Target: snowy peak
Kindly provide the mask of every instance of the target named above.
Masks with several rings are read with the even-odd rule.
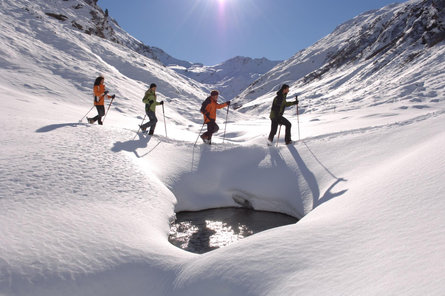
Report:
[[[236,57],[215,66],[205,66],[199,63],[193,63],[174,58],[161,49],[149,46],[136,39],[122,29],[114,19],[109,15],[108,10],[104,10],[97,5],[98,0],[54,0],[46,2],[43,6],[35,4],[33,9],[36,13],[40,13],[41,17],[46,17],[57,21],[64,25],[87,34],[96,36],[124,46],[136,52],[154,60],[162,65],[170,68],[178,73],[182,74],[197,81],[205,84],[208,89],[219,89],[223,98],[230,99],[240,93],[246,88],[255,80],[275,66],[278,62],[269,60],[265,58],[255,59],[244,57]]]
[[[280,61],[271,61],[266,58],[251,58],[247,57],[237,56],[215,66],[215,67],[219,66],[223,68],[230,68],[235,69],[239,71],[246,71],[244,66],[254,67],[258,68],[262,67],[264,69],[273,66],[274,66]]]
[[[281,84],[286,83],[300,89],[299,94],[303,89],[307,97],[312,97],[321,102],[330,99],[335,91],[337,100],[339,94],[361,100],[358,96],[358,91],[352,93],[351,89],[344,89],[339,93],[339,87],[345,87],[354,80],[360,80],[363,84],[362,91],[366,86],[374,85],[385,78],[389,81],[394,81],[394,74],[398,73],[396,78],[401,78],[406,73],[413,74],[412,67],[424,67],[420,81],[426,81],[426,77],[431,74],[432,68],[425,66],[430,63],[426,60],[439,51],[443,51],[443,42],[445,38],[445,13],[443,9],[445,1],[441,0],[418,0],[389,6],[362,14],[336,28],[333,32],[310,47],[301,51],[254,82],[239,96],[239,102],[247,106],[245,111],[253,109],[261,105],[264,99],[256,100],[266,95],[270,98]]]
[[[212,66],[204,66],[201,64],[194,64],[189,67],[173,66],[169,67],[182,74],[199,82],[207,85],[209,89],[218,89],[223,97],[228,100],[232,99],[238,94],[248,87],[251,83],[277,65],[280,61],[271,61],[265,58],[253,58],[237,56],[222,63]]]

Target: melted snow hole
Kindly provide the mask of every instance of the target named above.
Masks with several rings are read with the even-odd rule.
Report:
[[[171,227],[169,235],[169,241],[174,245],[190,252],[202,254],[235,242],[243,238],[271,228],[297,223],[298,219],[284,214],[272,212],[260,211],[244,208],[218,208],[208,210],[189,212],[180,212],[176,213],[176,220],[171,222]]]

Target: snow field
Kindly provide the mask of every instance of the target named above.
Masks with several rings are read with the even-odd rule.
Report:
[[[441,282],[428,280],[435,274],[443,272],[443,265],[433,265],[441,255],[441,219],[443,187],[438,186],[443,178],[443,156],[440,148],[443,143],[443,112],[422,114],[422,110],[411,113],[411,119],[392,122],[395,118],[406,119],[411,110],[402,110],[393,116],[367,116],[369,109],[360,116],[359,112],[319,114],[320,121],[309,121],[301,116],[303,130],[322,130],[328,126],[330,132],[307,138],[293,146],[266,147],[264,141],[270,123],[266,120],[229,123],[228,129],[237,141],[221,145],[221,132],[212,146],[192,146],[199,126],[168,125],[170,139],[164,138],[162,120],[156,130],[161,134],[152,138],[138,137],[133,129],[123,128],[129,117],[112,109],[104,126],[78,123],[81,108],[55,104],[39,97],[24,95],[26,102],[11,97],[2,120],[2,146],[5,155],[2,159],[2,238],[7,243],[0,248],[3,260],[3,290],[6,295],[37,295],[60,294],[74,295],[121,294],[127,291],[136,296],[150,290],[156,295],[192,295],[213,288],[216,295],[273,295],[292,290],[313,294],[335,291],[348,294],[365,291],[369,294],[392,291],[416,295],[418,291],[441,291]],[[234,193],[249,199],[255,208],[278,211],[304,218],[298,224],[264,232],[222,249],[199,256],[172,247],[167,241],[168,223],[175,211],[235,205],[232,199]],[[339,118],[348,118],[356,129],[346,130]],[[417,286],[409,285],[420,273],[422,279]],[[382,280],[382,269],[389,278]],[[2,92],[7,99],[10,89]],[[357,274],[367,274],[361,280]],[[63,123],[68,117],[73,122]],[[38,110],[31,107],[38,103]]]
[[[219,131],[212,146],[193,146],[201,126],[200,103],[208,95],[205,87],[119,45],[60,26],[57,20],[46,19],[40,7],[48,8],[53,2],[32,2],[21,0],[1,2],[0,41],[0,129],[0,294],[10,296],[33,295],[208,295],[340,295],[441,295],[445,293],[444,237],[444,140],[443,43],[408,70],[396,67],[372,83],[354,80],[356,68],[343,68],[328,78],[297,88],[292,84],[292,93],[303,93],[300,120],[301,141],[292,146],[266,147],[265,142],[270,126],[268,115],[272,96],[255,93],[260,107],[241,114],[231,109],[227,126],[226,143],[221,145],[224,128],[225,109],[218,111]],[[168,244],[169,221],[176,211],[236,205],[233,196],[245,197],[257,209],[278,211],[302,218],[297,224],[269,230],[203,255],[191,254]],[[117,96],[102,127],[78,122],[91,107],[91,84],[100,72],[105,74],[107,88]],[[141,99],[149,83],[158,81],[159,97],[165,101],[166,122],[159,107],[156,136],[150,138],[135,134],[144,114]],[[293,124],[293,140],[297,139],[297,118],[292,107],[284,114]],[[270,92],[279,84],[271,78],[264,87]],[[332,101],[322,95],[338,88]],[[58,8],[72,3],[63,1]],[[167,123],[168,137],[163,134]]]

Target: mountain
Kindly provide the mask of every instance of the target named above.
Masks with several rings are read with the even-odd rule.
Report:
[[[99,37],[125,46],[134,51],[159,62],[163,65],[175,64],[186,67],[190,67],[192,63],[177,59],[167,54],[166,52],[159,48],[146,45],[129,34],[120,27],[117,21],[110,16],[108,10],[104,10],[97,4],[98,0],[80,0],[78,1],[64,0],[62,1],[49,1],[47,6],[43,6],[46,15],[56,19],[68,26],[71,25],[72,28],[90,35],[94,35]]]
[[[167,101],[170,106],[182,106],[177,110],[193,121],[202,121],[201,116],[194,114],[207,94],[206,86],[164,67],[158,60],[148,57],[150,48],[142,47],[141,43],[124,31],[113,21],[92,1],[74,0],[64,1],[60,0],[34,1],[19,0],[17,1],[2,1],[0,7],[4,13],[1,24],[3,32],[1,36],[2,45],[0,49],[0,66],[9,73],[4,79],[12,85],[21,85],[20,81],[26,80],[26,88],[35,89],[42,88],[56,90],[63,84],[65,93],[70,93],[72,101],[80,104],[92,101],[92,85],[98,74],[105,75],[106,85],[117,97],[114,103],[122,112],[129,111],[144,115],[144,108],[141,100],[150,83],[157,83],[159,98]],[[62,94],[54,91],[55,100],[63,102]],[[147,49],[144,55],[129,49],[133,47],[135,50],[143,48]],[[11,40],[11,33],[17,38]],[[36,75],[44,79],[36,80]],[[153,55],[157,51],[150,51]],[[184,105],[184,100],[189,103]]]
[[[97,26],[91,21],[91,5],[73,9],[88,2],[73,0],[1,0],[0,5],[0,142],[0,296],[171,296],[348,295],[444,295],[445,219],[445,134],[444,41],[428,47],[420,43],[412,47],[421,52],[411,63],[384,66],[377,72],[382,79],[369,87],[359,79],[345,79],[344,72],[353,71],[362,58],[330,70],[308,84],[311,88],[340,85],[338,91],[355,90],[356,100],[330,98],[330,102],[312,97],[308,110],[299,116],[291,109],[285,113],[293,125],[291,131],[296,144],[284,145],[282,135],[272,148],[265,143],[271,122],[260,105],[244,114],[227,109],[218,110],[219,131],[213,136],[213,145],[195,144],[203,126],[199,108],[206,86],[120,44],[84,30]],[[177,212],[239,206],[235,199],[258,210],[279,212],[301,218],[298,223],[275,228],[238,240],[238,235],[251,230],[236,221],[239,214],[232,215],[233,223],[203,219],[203,226],[190,228],[191,234],[210,247],[219,242],[208,228],[217,229],[228,239],[236,242],[205,254],[192,254],[168,243],[169,226]],[[110,107],[103,125],[89,124],[81,118],[93,114],[92,83],[99,73],[104,73],[106,86],[116,98]],[[141,97],[151,82],[158,83],[158,96],[167,103],[156,109],[159,121],[153,137],[136,132],[144,113]],[[377,54],[368,60],[377,65],[385,60]],[[72,19],[81,25],[83,29],[72,27]],[[394,100],[385,103],[381,93]],[[331,47],[340,48],[333,37]]]
[[[216,89],[220,91],[222,97],[228,100],[230,100],[240,93],[249,85],[263,74],[267,72],[278,64],[280,61],[271,61],[265,58],[255,59],[239,56],[213,66],[205,66],[201,64],[195,64],[187,67],[172,65],[168,67],[184,75],[208,86],[209,89]]]
[[[136,39],[123,30],[113,18],[96,3],[99,1],[87,0],[82,1],[65,1],[61,4],[48,6],[44,9],[46,16],[56,19],[62,23],[87,34],[96,36],[124,46],[134,51],[152,59],[169,68],[177,72],[204,84],[206,89],[218,89],[221,93],[222,97],[226,99],[231,99],[241,92],[250,84],[260,76],[275,66],[278,62],[270,61],[264,58],[260,59],[255,59],[243,57],[236,57],[220,64],[213,66],[207,66],[197,63],[193,63],[177,59],[171,56],[161,49],[149,46]]]
[[[435,94],[440,91],[444,79],[443,63],[445,31],[445,0],[415,0],[404,3],[391,5],[381,9],[364,13],[337,27],[333,32],[310,47],[299,52],[256,80],[235,99],[243,107],[239,110],[245,112],[256,109],[256,113],[267,113],[272,99],[282,83],[291,84],[291,96],[298,93],[302,102],[301,112],[309,112],[333,109],[335,104],[341,109],[356,108],[364,104],[383,104],[396,100],[422,102],[435,98]],[[434,89],[425,93],[425,86],[434,84]],[[403,86],[403,92],[391,90]]]

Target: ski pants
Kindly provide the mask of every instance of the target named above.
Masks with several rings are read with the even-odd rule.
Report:
[[[146,110],[146,115],[148,116],[149,120],[148,122],[142,125],[141,124],[141,129],[145,130],[149,127],[150,127],[150,131],[149,131],[151,134],[154,133],[155,128],[158,120],[156,116],[155,112],[154,112],[150,110]]]
[[[100,125],[104,124],[102,122],[102,118],[105,114],[105,109],[104,105],[96,105],[96,110],[97,108],[98,115],[97,115],[93,118],[91,118],[95,121],[93,122],[98,121],[99,126]]]
[[[213,119],[212,121],[208,122],[207,125],[207,131],[202,136],[210,141],[214,132],[215,134],[219,129],[219,127]]]
[[[271,130],[268,138],[272,143],[273,141],[273,139],[277,131],[278,127],[278,125],[285,125],[285,142],[291,141],[291,123],[284,117],[282,116],[276,119],[271,119]]]

